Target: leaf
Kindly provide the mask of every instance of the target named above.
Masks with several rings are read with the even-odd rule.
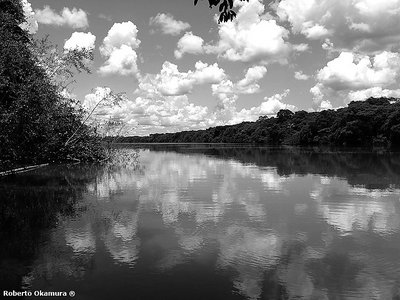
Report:
[[[209,0],[210,7],[215,6],[219,4],[220,0]]]
[[[194,5],[196,6],[198,2],[198,0],[194,0]]]
[[[219,23],[222,22],[224,18],[223,14],[221,14],[219,18],[219,22],[218,20]]]
[[[228,0],[229,2],[229,7],[232,8],[233,6],[233,0]]]

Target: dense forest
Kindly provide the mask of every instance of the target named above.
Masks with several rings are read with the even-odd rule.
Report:
[[[77,105],[76,101],[65,96],[65,79],[69,79],[77,71],[86,70],[84,63],[92,55],[83,51],[75,51],[65,52],[58,55],[54,47],[45,41],[39,41],[20,26],[26,21],[20,0],[0,0],[0,150],[0,170],[18,165],[57,161],[68,159],[83,160],[97,160],[105,158],[105,151],[101,144],[101,140],[94,128],[85,124],[85,112]]]
[[[369,146],[400,147],[400,102],[393,98],[370,98],[365,101],[351,102],[347,107],[334,110],[327,110],[316,112],[298,111],[294,113],[289,110],[280,110],[276,117],[261,116],[256,122],[244,122],[236,125],[220,126],[202,130],[150,135],[142,137],[135,136],[129,137],[121,137],[118,141],[128,143],[245,143],[275,145],[296,145],[300,146],[321,145],[344,146]]]

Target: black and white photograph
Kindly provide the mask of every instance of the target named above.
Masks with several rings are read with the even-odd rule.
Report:
[[[16,0],[0,0],[0,299],[147,300],[400,300],[400,0]]]

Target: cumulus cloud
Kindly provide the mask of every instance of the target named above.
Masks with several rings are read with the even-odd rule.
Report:
[[[308,38],[312,40],[321,39],[321,38],[325,38],[331,34],[324,26],[318,24],[314,24],[309,22],[305,22],[303,25],[304,27],[301,32]]]
[[[298,44],[292,45],[292,49],[297,52],[304,52],[308,50],[309,50],[309,45],[305,43],[300,43],[302,44]]]
[[[70,9],[66,7],[59,13],[56,12],[48,6],[44,6],[44,9],[35,9],[35,17],[38,23],[47,25],[62,26],[66,26],[71,27],[76,29],[79,28],[87,28],[89,25],[88,21],[87,14],[84,10],[75,8]]]
[[[279,110],[286,109],[292,110],[296,110],[297,109],[295,106],[283,103],[282,100],[287,97],[290,91],[291,90],[287,89],[281,94],[276,94],[273,96],[268,98],[268,97],[264,98],[265,101],[261,103],[260,107],[256,107],[256,110],[259,110],[258,114],[261,115],[273,115],[279,112]],[[254,108],[249,110],[251,111],[255,109]]]
[[[250,121],[255,120],[258,118],[260,110],[256,111],[256,107],[250,110],[245,109],[239,112],[237,111],[236,102],[240,94],[253,94],[259,92],[260,88],[258,82],[264,77],[267,72],[267,68],[264,66],[255,66],[248,69],[245,74],[244,78],[235,83],[233,83],[230,79],[226,78],[220,82],[212,85],[212,94],[217,98],[217,102],[214,113],[212,117],[216,125],[233,124],[245,121]]]
[[[134,49],[139,47],[141,41],[137,39],[138,30],[135,24],[130,21],[127,22],[116,23],[111,27],[103,41],[103,45],[100,48],[100,52],[104,55],[110,55],[115,49],[119,48],[124,45],[128,46]]]
[[[93,123],[103,123],[107,120],[114,119],[114,120],[119,118],[114,112],[119,106],[112,101],[110,96],[112,92],[110,88],[106,87],[96,87],[92,92],[86,95],[83,100],[81,104],[82,108],[86,111],[88,115],[91,113],[89,121]]]
[[[391,90],[389,89],[384,89],[380,87],[375,87],[371,88],[358,91],[351,91],[348,95],[348,100],[349,102],[354,101],[363,101],[371,97],[376,97],[374,98],[383,97],[387,97],[400,98],[400,89]]]
[[[400,54],[385,51],[374,56],[357,55],[349,52],[342,52],[338,57],[327,63],[326,66],[317,72],[317,84],[310,90],[314,97],[314,102],[318,105],[325,101],[330,101],[335,98],[339,98],[346,99],[347,102],[355,98],[359,98],[363,95],[367,95],[371,94],[377,95],[378,91],[384,92],[383,88],[388,87],[396,82],[400,74]],[[390,90],[385,90],[387,95],[391,94]],[[396,94],[395,90],[393,93]]]
[[[245,78],[238,82],[238,86],[247,86],[256,82],[262,78],[264,77],[267,72],[267,68],[264,66],[256,66],[248,69],[245,75]]]
[[[231,93],[235,86],[228,79],[218,85],[213,85],[213,93],[217,98],[218,102],[213,117],[217,125],[234,124],[246,121],[255,121],[261,116],[273,116],[282,109],[288,109],[293,111],[298,110],[296,106],[284,103],[283,99],[287,97],[290,91],[289,88],[280,94],[276,94],[270,97],[265,97],[260,105],[247,109],[237,110],[236,103],[239,94]]]
[[[296,71],[294,74],[295,79],[300,80],[307,80],[311,77],[305,74],[301,71]]]
[[[199,106],[189,103],[187,95],[173,96],[151,95],[147,95],[146,91],[142,91],[142,95],[133,100],[127,99],[121,102],[119,106],[104,107],[99,110],[99,114],[105,120],[111,119],[124,122],[129,128],[135,128],[135,134],[147,134],[157,132],[166,132],[204,128],[211,126],[207,119],[208,113],[208,108],[204,106]],[[89,95],[85,99],[88,103],[94,97]]]
[[[223,69],[219,68],[218,64],[209,65],[200,61],[195,64],[195,71],[180,72],[177,65],[174,64],[167,61],[163,65],[159,74],[149,74],[144,77],[139,84],[140,90],[152,91],[153,94],[160,94],[164,96],[173,96],[184,95],[190,93],[196,85],[205,84],[213,84],[221,82],[226,76]]]
[[[175,53],[175,58],[181,58],[185,53],[198,54],[215,54],[227,60],[258,64],[267,64],[271,62],[275,62],[286,63],[289,55],[292,51],[301,52],[308,50],[309,46],[306,44],[293,45],[288,42],[289,31],[277,23],[266,10],[262,0],[251,0],[247,1],[235,1],[234,6],[238,7],[237,17],[232,22],[222,22],[218,24],[218,41],[205,44],[203,38],[195,35],[191,32],[187,32],[179,41]],[[309,35],[313,37],[324,34],[321,28],[309,28]]]
[[[243,109],[238,113],[238,117],[242,118],[243,120],[252,121],[256,120],[260,116],[265,116],[265,115],[269,116],[276,115],[280,110],[284,109],[288,109],[292,111],[298,110],[296,106],[284,103],[283,99],[287,97],[290,91],[291,90],[287,89],[283,93],[274,95],[270,97],[265,97],[263,102],[259,106],[253,107],[249,109]]]
[[[174,53],[175,57],[179,59],[185,54],[183,53],[195,54],[199,54],[204,52],[203,46],[204,40],[200,37],[195,35],[194,36],[192,32],[186,32],[180,39],[177,44],[177,48]]]
[[[261,115],[272,115],[284,108],[292,109],[296,108],[283,102],[289,91],[264,99],[258,107],[238,111],[236,105],[239,94],[258,92],[257,82],[264,77],[267,71],[266,66],[257,66],[249,68],[242,79],[235,83],[231,82],[223,69],[219,67],[217,63],[209,64],[199,61],[195,64],[193,69],[185,72],[180,71],[177,65],[167,61],[163,64],[159,74],[148,74],[138,77],[139,85],[134,94],[136,99],[125,99],[116,106],[104,106],[96,114],[104,119],[110,119],[124,122],[130,127],[135,127],[135,134],[146,134],[158,132],[172,132],[188,130],[204,129],[213,126],[223,125],[255,120]],[[200,85],[211,86],[211,90],[217,101],[213,109],[203,105],[196,105],[190,102],[188,96]],[[85,106],[94,105],[105,90],[99,89],[85,97]]]
[[[331,61],[322,69],[318,72],[317,77],[318,81],[322,83],[326,86],[330,87],[336,90],[351,89],[361,89],[376,86],[387,86],[394,83],[399,74],[400,68],[400,55],[397,53],[387,52],[383,52],[373,57],[372,59],[368,56],[358,56],[349,52],[342,52],[338,57]]]
[[[74,32],[69,39],[65,42],[64,46],[64,50],[69,51],[69,50],[82,49],[92,51],[95,47],[96,36],[94,35],[90,32],[86,33],[82,32]]]
[[[159,73],[155,74],[147,74],[138,78],[139,82],[138,88],[135,92],[136,99],[132,100],[127,99],[121,102],[119,106],[106,108],[104,114],[109,119],[119,120],[136,127],[135,132],[138,134],[144,133],[180,131],[181,130],[206,128],[213,125],[213,121],[209,117],[209,109],[205,106],[195,105],[189,102],[188,94],[192,92],[195,87],[204,84],[209,85],[222,81],[226,76],[224,70],[219,68],[218,64],[207,64],[199,61],[195,64],[194,69],[186,72],[179,71],[178,66],[167,61],[163,64]],[[88,99],[94,98],[91,95]]]
[[[261,86],[257,83],[266,75],[268,69],[264,66],[255,66],[249,68],[246,72],[243,79],[239,80],[238,82],[234,83],[229,79],[225,79],[216,84],[212,84],[212,91],[215,96],[219,99],[230,98],[237,98],[237,94],[253,94],[259,92]]]
[[[258,81],[264,77],[267,72],[267,68],[264,66],[256,66],[248,69],[246,73],[244,78],[238,82],[237,81],[236,88],[238,92],[238,93],[247,94],[252,94],[258,91],[259,91],[260,87],[258,83]]]
[[[35,18],[35,14],[30,3],[26,0],[21,0],[21,2],[23,9],[24,14],[26,21],[20,25],[22,29],[27,30],[29,33],[34,34],[37,32],[38,28],[38,23]]]
[[[137,56],[135,50],[128,46],[122,45],[122,46],[113,50],[108,57],[107,61],[99,68],[99,72],[101,75],[105,75],[118,74],[123,76],[134,75],[138,75]]]
[[[400,16],[400,0],[387,0],[383,1],[365,0],[342,1],[330,0],[321,1],[313,0],[281,0],[277,6],[276,11],[281,21],[288,21],[290,24],[294,33],[299,33],[304,35],[310,39],[324,39],[329,36],[331,42],[337,50],[342,50],[359,51],[366,54],[370,54],[385,50],[389,50],[399,49],[400,33],[400,24],[398,20]]]
[[[139,47],[141,41],[137,38],[138,30],[135,24],[130,21],[127,22],[116,23],[111,27],[100,48],[100,53],[108,59],[100,68],[98,72],[102,75],[106,75],[117,74],[125,76],[130,75],[138,75],[139,72],[137,64],[137,54],[135,50]]]
[[[190,24],[182,21],[176,20],[174,18],[171,14],[167,13],[160,13],[155,16],[156,17],[151,17],[150,20],[150,25],[158,27],[164,34],[171,35],[175,36],[180,34],[182,32],[189,29],[191,27]]]
[[[291,48],[290,44],[286,41],[289,33],[285,28],[277,24],[275,20],[267,18],[264,5],[258,0],[251,0],[248,2],[235,1],[235,5],[239,7],[237,16],[232,22],[220,23],[218,32],[219,38],[218,42],[214,45],[207,45],[205,50],[209,53],[215,53],[228,60],[234,61],[251,62],[260,61],[264,63],[275,61],[285,62]]]
[[[111,89],[107,87],[96,87],[92,92],[92,93],[87,94],[84,99],[82,105],[85,110],[90,111],[103,99],[109,97],[107,96],[111,94]],[[102,105],[103,106],[99,106],[99,108],[107,106],[105,104],[110,104],[106,102]]]

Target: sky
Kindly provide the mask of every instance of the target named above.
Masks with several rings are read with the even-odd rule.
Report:
[[[217,9],[209,10],[207,0],[200,1],[195,7],[192,0],[132,0],[56,0],[22,0],[28,22],[22,25],[38,38],[48,35],[51,42],[57,45],[60,51],[83,48],[94,51],[94,61],[90,63],[91,74],[76,74],[75,83],[67,93],[89,108],[111,91],[125,93],[124,99],[117,105],[103,105],[95,112],[104,119],[127,123],[125,135],[141,135],[199,129],[256,120],[263,115],[273,116],[281,109],[315,111],[343,107],[352,101],[362,101],[369,97],[400,97],[400,0],[254,0],[233,2],[238,16],[231,22],[218,24],[216,17]]]

